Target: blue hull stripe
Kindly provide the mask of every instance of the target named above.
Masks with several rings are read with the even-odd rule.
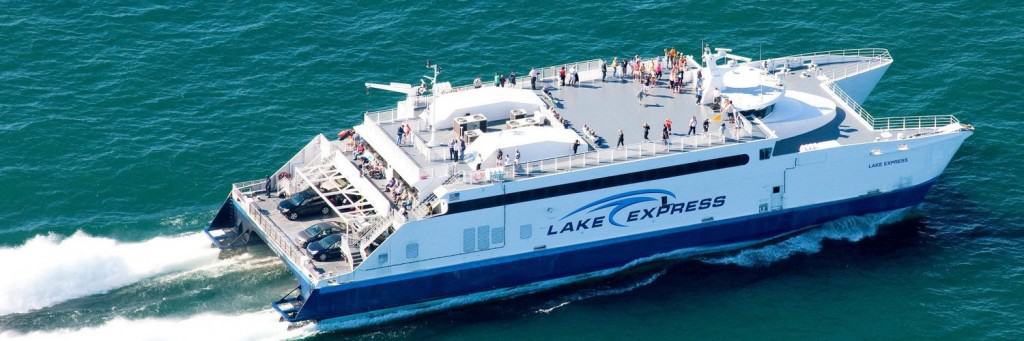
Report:
[[[890,192],[827,203],[684,227],[565,247],[536,251],[524,254],[462,264],[436,269],[356,282],[313,290],[298,315],[288,320],[321,320],[470,294],[478,292],[511,287],[619,267],[637,259],[686,248],[719,246],[764,240],[847,216],[860,215],[897,209],[920,204],[935,179],[919,185]]]

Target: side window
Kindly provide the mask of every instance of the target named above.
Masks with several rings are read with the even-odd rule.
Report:
[[[505,238],[505,231],[504,227],[496,227],[491,229],[491,239],[492,247],[500,247],[504,246]]]
[[[417,258],[418,256],[419,250],[418,243],[413,243],[407,244],[406,249],[406,258],[411,259]]]
[[[502,226],[492,228],[488,225],[484,225],[473,228],[465,228],[463,231],[463,253],[486,250],[494,248],[504,247],[506,237],[505,232],[505,228]]]
[[[481,250],[485,250],[490,248],[490,227],[486,225],[477,227],[477,249]]]
[[[463,252],[466,253],[475,251],[476,239],[476,232],[475,228],[466,228],[463,232]]]
[[[528,239],[532,237],[532,225],[530,224],[526,224],[524,225],[520,225],[520,239]]]

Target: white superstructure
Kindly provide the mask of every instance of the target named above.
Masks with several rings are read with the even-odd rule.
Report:
[[[760,60],[737,56],[724,49],[705,49],[701,56],[687,56],[675,68],[665,57],[629,62],[626,75],[608,59],[564,64],[565,70],[578,69],[579,85],[560,85],[559,66],[537,69],[536,90],[524,71],[513,85],[482,84],[458,87],[436,82],[437,73],[418,89],[403,83],[366,86],[407,94],[394,108],[366,113],[364,121],[337,141],[319,135],[268,179],[236,184],[229,198],[234,217],[218,217],[209,230],[213,239],[226,246],[254,231],[282,257],[299,279],[301,289],[274,304],[289,321],[323,319],[432,302],[447,298],[587,274],[678,250],[696,253],[742,247],[844,216],[916,205],[974,129],[950,115],[875,118],[860,106],[893,61],[885,49],[831,51]],[[311,259],[293,237],[306,226],[326,219],[346,225],[341,261],[322,262]],[[311,188],[331,205],[327,216],[291,222],[275,209],[281,197]],[[665,74],[653,85],[644,87],[628,72],[657,69],[660,62]],[[668,86],[669,79],[681,81],[676,90]],[[689,134],[690,121],[696,121],[696,134]],[[645,141],[644,124],[651,126]]]

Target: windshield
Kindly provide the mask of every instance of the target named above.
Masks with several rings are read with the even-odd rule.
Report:
[[[317,235],[321,231],[321,227],[318,225],[314,225],[304,230],[303,233],[305,236],[310,237]]]
[[[301,204],[304,201],[312,195],[312,192],[308,190],[294,194],[289,200],[292,204],[297,205]]]
[[[331,248],[340,240],[340,236],[338,235],[331,235],[320,240],[319,243],[321,248],[323,249],[327,249]]]

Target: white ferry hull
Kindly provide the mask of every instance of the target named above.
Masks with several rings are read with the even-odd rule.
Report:
[[[391,263],[372,257],[353,274],[351,283],[308,290],[303,308],[292,320],[322,320],[412,305],[551,281],[562,282],[568,278],[620,268],[638,261],[682,250],[697,253],[739,248],[845,217],[899,209],[919,204],[969,132],[915,140],[905,151],[896,145],[880,155],[871,155],[866,148],[889,148],[883,143],[836,148],[824,154],[861,154],[865,157],[838,156],[831,161],[852,160],[847,162],[810,163],[806,158],[815,153],[801,153],[774,158],[770,161],[752,161],[734,169],[692,174],[632,185],[627,189],[611,188],[450,215],[445,221],[422,226],[411,224],[389,239],[374,256],[392,253]],[[566,213],[608,193],[637,192],[636,188],[649,188],[654,195],[674,196],[666,212],[664,201],[608,213],[617,207],[609,206],[596,210],[602,222],[596,226],[593,216],[582,228],[578,222],[589,218]],[[503,240],[486,248],[475,247],[470,251],[465,244],[466,226],[519,226],[531,224],[531,237],[502,228]],[[753,187],[749,179],[777,180],[791,187],[785,189],[784,207],[759,213],[759,199],[742,194],[760,192],[762,186]],[[419,259],[403,259],[404,246],[429,237],[432,241],[447,241],[449,245],[428,249],[423,245],[419,251]],[[813,186],[797,187],[784,180],[793,169]],[[643,220],[639,217],[652,207],[662,207],[663,215]],[[864,179],[864,168],[881,169],[876,178]],[[851,193],[844,200],[817,200],[824,195],[835,198],[838,193]],[[672,214],[672,207],[678,208],[677,199],[683,203],[682,211]],[[560,223],[564,220],[574,221],[571,229]],[[906,183],[911,174],[919,177],[912,183]],[[711,198],[706,208],[702,208],[701,200]],[[725,197],[721,205],[716,205],[715,198]],[[702,218],[714,215],[714,220],[701,222]],[[635,219],[630,222],[630,212],[637,212]],[[807,170],[800,170],[801,157]],[[545,214],[530,214],[526,212],[549,212]],[[555,207],[552,212],[541,206]],[[612,220],[624,226],[613,226]],[[850,169],[856,163],[860,169]]]

